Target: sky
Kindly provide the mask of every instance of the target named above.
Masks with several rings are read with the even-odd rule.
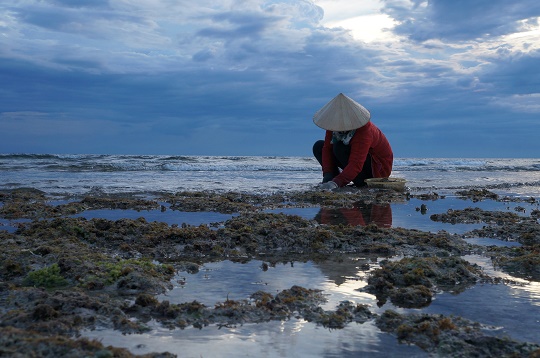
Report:
[[[387,135],[396,157],[540,157],[540,2],[536,0],[357,0],[274,0],[13,0],[0,3],[0,153],[115,154],[311,156],[313,142],[324,137],[324,131],[313,124],[313,114],[341,92],[368,108],[372,122]]]

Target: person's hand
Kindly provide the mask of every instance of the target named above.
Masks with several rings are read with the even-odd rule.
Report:
[[[319,189],[324,190],[332,190],[338,188],[338,184],[333,181],[327,181],[329,182],[319,184]]]
[[[334,177],[335,175],[332,173],[325,173],[324,172],[323,177],[322,183],[325,183],[331,181]]]

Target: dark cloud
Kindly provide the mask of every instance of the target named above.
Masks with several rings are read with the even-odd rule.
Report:
[[[219,27],[215,26],[210,28],[204,28],[197,32],[197,36],[214,38],[230,40],[235,40],[243,38],[256,38],[265,28],[264,24],[260,23],[250,23],[248,24],[240,24],[242,25],[234,24],[231,28]]]
[[[115,11],[108,6],[108,2],[104,2],[98,1],[94,3],[90,1],[84,1],[80,3],[73,1],[59,1],[41,2],[37,4],[24,4],[18,7],[10,7],[13,13],[22,24],[27,24],[39,27],[39,28],[52,31],[52,33],[36,32],[29,27],[28,32],[37,37],[35,38],[54,38],[61,33],[69,35],[79,34],[83,38],[114,40],[118,35],[117,33],[111,33],[109,28],[102,28],[105,26],[117,30],[129,24],[146,26],[150,25],[144,19],[136,13],[131,13]]]
[[[208,49],[204,49],[196,53],[192,56],[193,60],[199,62],[203,62],[210,59],[214,57],[214,54],[212,50]]]
[[[48,29],[53,30],[61,30],[65,26],[73,21],[73,17],[69,14],[52,8],[44,8],[36,9],[28,8],[23,12],[19,12],[19,17],[23,22]]]
[[[523,54],[512,56],[504,57],[482,71],[478,73],[479,78],[482,82],[490,85],[495,91],[501,95],[516,94],[524,94],[539,93],[540,89],[540,73],[537,68],[540,68],[540,49],[525,55]]]
[[[540,2],[533,0],[510,1],[504,0],[479,0],[475,1],[459,0],[436,0],[430,1],[414,0],[412,8],[402,6],[403,2],[395,0],[384,0],[385,5],[382,11],[402,23],[394,29],[395,33],[406,36],[412,40],[421,42],[433,39],[440,39],[456,41],[463,41],[494,37],[511,33],[519,30],[523,25],[518,21],[530,19],[540,16]]]

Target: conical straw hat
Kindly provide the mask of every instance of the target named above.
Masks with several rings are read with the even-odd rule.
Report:
[[[348,131],[359,128],[367,124],[370,119],[370,112],[361,105],[345,95],[340,93],[323,107],[315,113],[313,120],[316,125],[326,130],[335,131]]]

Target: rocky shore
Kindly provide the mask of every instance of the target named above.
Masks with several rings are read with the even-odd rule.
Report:
[[[171,281],[177,271],[197,272],[204,262],[261,260],[269,265],[281,261],[309,260],[314,261],[337,260],[346,256],[371,253],[388,258],[370,273],[365,291],[375,296],[381,305],[390,300],[395,307],[420,308],[428,306],[436,295],[445,292],[458,293],[479,283],[500,284],[500,279],[488,275],[479,266],[462,259],[465,253],[479,252],[490,257],[494,265],[516,277],[538,282],[540,278],[540,211],[534,210],[527,216],[507,212],[487,211],[474,207],[474,203],[483,200],[536,202],[530,198],[525,199],[502,197],[484,189],[455,193],[472,204],[469,208],[431,214],[432,221],[460,223],[484,223],[483,228],[461,235],[440,231],[436,233],[390,226],[371,221],[360,225],[332,224],[291,215],[269,213],[267,209],[318,207],[327,209],[331,216],[338,210],[370,204],[383,209],[390,204],[417,198],[426,202],[445,199],[435,193],[415,194],[385,190],[359,190],[348,188],[334,192],[313,191],[268,195],[233,193],[182,192],[174,194],[156,194],[143,198],[131,194],[109,196],[103,195],[74,198],[53,204],[46,194],[33,189],[0,191],[0,218],[14,230],[0,230],[0,356],[73,357],[87,356],[106,357],[131,357],[136,355],[125,349],[109,346],[80,337],[80,331],[98,326],[135,334],[150,331],[146,323],[152,320],[171,329],[182,329],[191,326],[203,329],[211,324],[225,326],[281,320],[297,317],[327,328],[340,329],[354,322],[374,321],[380,330],[392,333],[401,342],[416,345],[429,354],[444,356],[491,357],[495,356],[540,357],[540,345],[488,335],[481,324],[459,317],[428,314],[401,314],[391,310],[376,315],[367,305],[343,302],[333,310],[324,310],[321,306],[326,300],[322,291],[296,285],[277,293],[257,291],[244,300],[225,300],[211,307],[196,301],[176,304],[156,298],[171,288]],[[235,215],[226,221],[197,226],[169,224],[144,219],[144,210],[175,210],[185,212],[217,212]],[[129,209],[142,211],[139,219],[87,219],[73,215],[96,209]],[[521,243],[520,247],[476,246],[463,240],[468,236],[493,238]],[[165,351],[144,355],[152,358],[175,356]]]

